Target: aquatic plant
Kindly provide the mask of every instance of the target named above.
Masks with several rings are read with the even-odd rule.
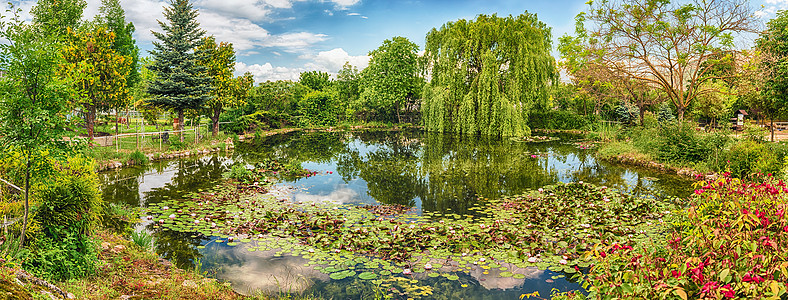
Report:
[[[471,209],[476,215],[463,215],[426,212],[420,217],[396,206],[374,208],[315,203],[297,203],[254,194],[267,190],[263,185],[225,184],[212,191],[189,195],[193,200],[172,200],[150,205],[148,213],[156,229],[178,231],[206,237],[217,237],[210,242],[225,243],[230,246],[248,242],[250,251],[278,249],[277,255],[298,255],[310,259],[308,265],[327,274],[334,280],[353,278],[375,281],[393,277],[410,277],[425,273],[429,278],[442,277],[451,281],[460,280],[459,274],[478,268],[485,270],[498,269],[503,277],[525,278],[524,269],[532,267],[571,274],[588,269],[594,261],[583,253],[611,244],[637,244],[662,233],[661,218],[675,208],[671,200],[664,201],[628,196],[609,189],[580,182],[547,187],[523,195],[498,199],[479,199],[481,204]]]

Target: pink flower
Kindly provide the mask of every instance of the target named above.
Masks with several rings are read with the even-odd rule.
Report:
[[[733,298],[735,297],[735,293],[730,284],[725,284],[727,285],[722,286],[720,290],[721,290],[723,296],[729,298]]]

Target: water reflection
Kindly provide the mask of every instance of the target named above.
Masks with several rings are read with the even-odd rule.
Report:
[[[685,179],[640,169],[624,167],[594,160],[592,150],[577,149],[570,136],[561,136],[562,140],[537,144],[495,139],[474,138],[409,131],[374,131],[370,132],[297,132],[258,139],[237,145],[235,152],[164,162],[156,162],[144,167],[132,167],[100,174],[105,201],[142,207],[169,199],[183,199],[185,195],[213,187],[234,163],[253,164],[264,159],[276,158],[281,161],[298,161],[304,167],[318,172],[319,176],[298,179],[282,183],[298,188],[286,195],[284,188],[277,191],[280,197],[287,197],[298,202],[319,202],[339,204],[398,204],[417,207],[417,212],[431,211],[473,214],[469,208],[475,205],[479,197],[493,198],[505,195],[512,195],[560,182],[582,181],[610,187],[638,195],[663,196],[687,196],[691,187]],[[350,288],[355,281],[330,281],[325,274],[304,267],[305,259],[291,256],[277,257],[271,252],[249,252],[244,244],[232,247],[211,243],[212,237],[166,230],[154,230],[151,223],[145,227],[154,234],[156,253],[184,268],[193,268],[196,261],[200,260],[205,269],[214,271],[216,277],[230,281],[238,291],[326,291],[328,297],[351,297],[360,291]],[[553,287],[561,289],[578,288],[577,284],[562,280],[546,283],[555,272],[532,270],[522,270],[530,276],[520,279],[498,277],[499,271],[474,270],[460,280],[471,285],[461,289],[456,282],[426,277],[424,282],[436,289],[436,298],[474,298],[478,299],[516,296],[536,290],[546,296]],[[512,265],[504,265],[511,270],[517,269]]]

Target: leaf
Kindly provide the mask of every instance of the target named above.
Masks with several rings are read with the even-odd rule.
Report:
[[[678,296],[683,300],[687,300],[687,294],[682,288],[678,288],[674,290],[674,293]]]

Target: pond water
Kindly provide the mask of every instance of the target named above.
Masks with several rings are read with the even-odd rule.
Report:
[[[577,143],[576,137],[563,135],[556,141],[529,143],[519,141],[461,137],[414,131],[365,131],[361,132],[296,132],[268,137],[238,144],[234,152],[155,163],[142,167],[132,167],[101,173],[105,201],[142,207],[168,200],[185,198],[187,194],[208,190],[216,185],[233,164],[250,164],[270,158],[299,161],[304,168],[315,171],[320,175],[278,183],[281,197],[298,202],[328,202],[338,204],[399,204],[415,208],[413,215],[431,212],[474,214],[470,208],[478,204],[478,199],[512,195],[560,182],[586,182],[605,186],[644,197],[686,197],[691,191],[689,182],[682,178],[594,160],[592,151]],[[198,268],[212,276],[232,283],[234,289],[244,294],[289,292],[314,294],[337,299],[358,299],[369,287],[356,279],[332,280],[325,274],[314,269],[306,258],[270,251],[250,251],[251,244],[232,246],[212,242],[215,238],[168,230],[155,230],[150,221],[144,221],[137,230],[149,230],[155,238],[155,252],[183,268]],[[523,294],[537,291],[544,297],[554,288],[565,291],[581,288],[560,274],[531,268],[518,271],[526,278],[499,277],[500,271],[476,269],[463,274],[459,280],[421,276],[419,286],[430,286],[433,294],[428,298],[475,299],[516,298]],[[514,271],[517,267],[509,264],[508,269]]]

